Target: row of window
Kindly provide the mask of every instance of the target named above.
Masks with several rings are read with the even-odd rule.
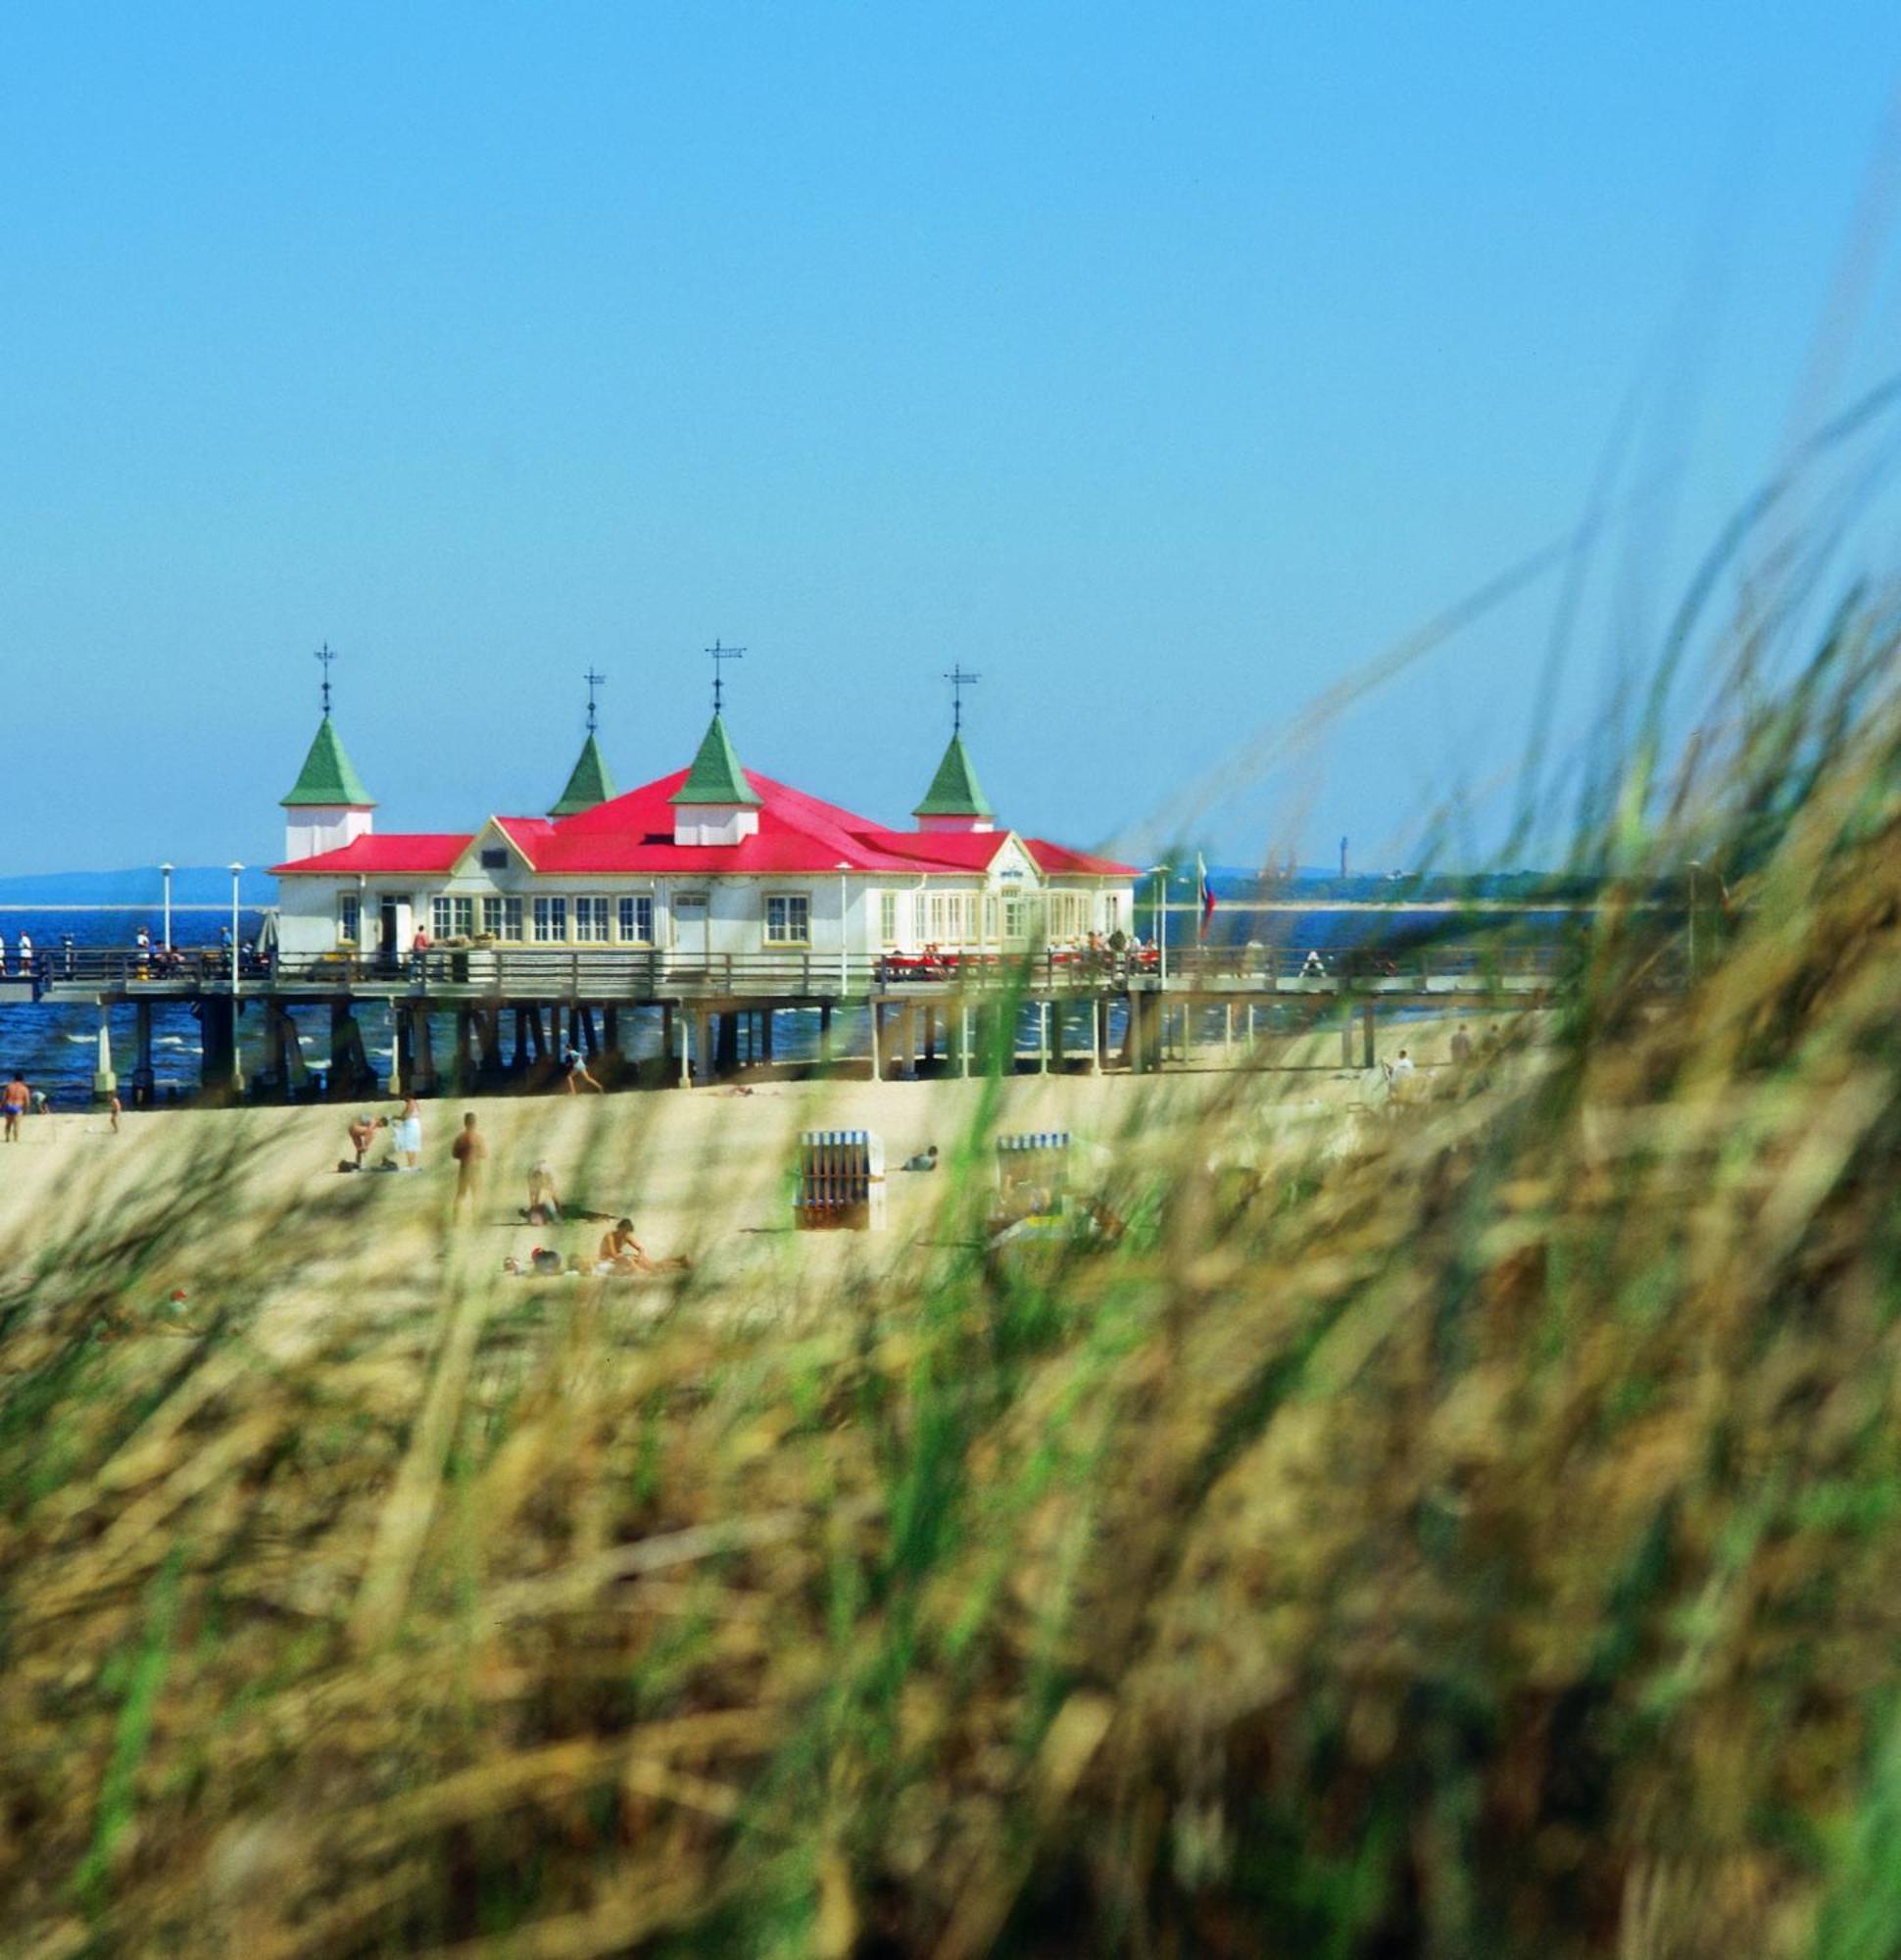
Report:
[[[1083,938],[1098,927],[1094,893],[1058,891],[1041,895],[922,890],[908,895],[887,891],[880,896],[881,942],[888,947],[901,944],[901,904],[909,897],[912,943],[944,947],[1021,942],[1046,938],[1059,942]],[[1107,934],[1122,925],[1118,897],[1108,894],[1103,900],[1099,929]]]
[[[618,896],[548,894],[528,900],[509,895],[463,896],[444,894],[430,900],[429,931],[437,942],[485,935],[506,944],[655,945],[655,902],[651,895]],[[1074,940],[1097,928],[1095,894],[1059,891],[1038,896],[949,891],[884,892],[880,896],[881,941],[889,947],[901,944],[901,906],[908,899],[912,942],[946,947],[1019,943],[1032,939]],[[810,899],[803,893],[766,894],[763,908],[763,938],[768,947],[802,947],[810,944]],[[706,893],[679,893],[674,899],[675,934],[684,942],[706,917]],[[348,892],[338,898],[338,939],[347,946],[363,943],[360,896]],[[1111,932],[1120,924],[1119,902],[1112,894],[1104,900],[1100,929]]]
[[[553,894],[534,897],[529,903],[512,896],[484,896],[479,900],[480,933],[504,943],[521,943],[525,937],[532,944],[627,944],[650,947],[654,942],[654,899],[648,895],[629,895],[613,900],[606,896]],[[476,931],[476,899],[440,894],[431,900],[431,934],[438,940],[472,937]]]
[[[479,933],[505,944],[655,945],[655,902],[651,895],[618,896],[551,894],[533,897],[434,895],[430,900],[429,932],[437,942],[470,938]],[[809,900],[804,895],[772,895],[766,900],[765,938],[770,945],[804,945],[809,942]],[[344,945],[362,944],[363,924],[360,895],[348,892],[338,898],[338,939]],[[675,898],[676,916],[695,912],[704,920],[706,895],[681,893]]]

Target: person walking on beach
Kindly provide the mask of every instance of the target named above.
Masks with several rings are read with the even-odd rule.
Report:
[[[0,1095],[0,1118],[4,1119],[4,1143],[18,1143],[20,1136],[20,1120],[30,1104],[30,1092],[23,1076],[16,1070]]]
[[[120,1097],[115,1091],[110,1098],[108,1110],[110,1132],[115,1135],[120,1133],[120,1121],[122,1110],[122,1104]]]
[[[1455,1027],[1450,1040],[1450,1055],[1454,1064],[1461,1065],[1471,1061],[1473,1047],[1470,1035],[1461,1023]]]
[[[584,1083],[596,1093],[604,1093],[602,1086],[587,1070],[580,1051],[570,1039],[564,1048],[561,1056],[566,1092],[571,1095],[578,1093],[577,1083]]]
[[[486,1142],[478,1132],[476,1113],[470,1111],[464,1115],[463,1126],[451,1147],[451,1153],[458,1166],[458,1181],[453,1207],[459,1214],[465,1200],[472,1203],[479,1196],[483,1165],[488,1154]]]
[[[409,1170],[419,1169],[422,1145],[422,1130],[421,1115],[417,1099],[412,1095],[407,1097],[394,1130],[394,1147],[402,1161],[402,1167]]]

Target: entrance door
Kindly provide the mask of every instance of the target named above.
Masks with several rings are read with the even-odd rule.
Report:
[[[674,893],[670,906],[672,943],[677,952],[710,961],[708,894],[700,891]]]
[[[378,901],[378,951],[381,963],[387,966],[395,963],[399,956],[397,899],[392,895],[383,895]]]

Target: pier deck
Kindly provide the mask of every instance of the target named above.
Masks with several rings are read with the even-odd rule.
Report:
[[[1039,1032],[1031,1065],[1154,1068],[1193,1050],[1196,1010],[1227,1008],[1228,1054],[1240,1010],[1250,1039],[1263,1002],[1293,1008],[1309,1028],[1340,1021],[1342,1061],[1350,1061],[1355,1028],[1365,1065],[1372,1065],[1379,1008],[1535,1004],[1561,984],[1564,954],[1557,945],[1446,945],[1342,952],[1317,971],[1309,957],[1262,946],[1170,949],[1168,959],[1048,952],[1026,958],[845,958],[794,951],[711,956],[674,950],[506,947],[435,948],[398,959],[240,955],[236,973],[220,949],[71,948],[43,955],[32,977],[0,979],[0,1008],[27,1001],[94,1006],[100,1014],[100,1093],[113,1081],[111,1014],[128,1006],[135,1014],[134,1100],[152,1094],[152,1008],[166,1003],[189,1005],[202,1026],[202,1083],[219,1091],[241,1086],[236,1041],[239,1016],[252,1009],[263,1018],[267,1060],[248,1092],[285,1093],[310,1079],[299,1049],[298,1011],[325,1010],[332,1041],[323,1093],[353,1097],[381,1081],[420,1089],[545,1076],[568,1046],[622,1072],[621,1019],[647,1009],[660,1016],[660,1074],[684,1082],[741,1073],[745,1064],[773,1060],[776,1014],[818,1011],[823,1062],[867,1061],[873,1073],[944,1063],[967,1072],[972,1054],[1017,1054],[1016,1016],[1034,1013]],[[843,1057],[832,1049],[832,1017],[841,1009],[869,1014],[868,1053]],[[391,1067],[374,1067],[354,1013],[366,1004],[387,1020]],[[455,1054],[439,1066],[431,1049],[431,1017],[455,1015]]]

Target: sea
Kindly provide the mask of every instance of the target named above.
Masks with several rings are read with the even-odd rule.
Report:
[[[1299,956],[1311,948],[1330,960],[1348,949],[1372,945],[1398,950],[1430,939],[1473,939],[1499,931],[1549,944],[1578,921],[1563,911],[1448,914],[1412,908],[1272,910],[1223,904],[1205,922],[1183,906],[1167,918],[1169,947],[1260,945]],[[46,1091],[55,1109],[90,1107],[97,1049],[98,1011],[85,1004],[0,1004],[0,1070],[20,1069],[34,1088]],[[130,946],[141,923],[159,944],[164,921],[157,906],[146,907],[0,908],[9,974],[15,970],[19,935],[24,930],[37,952],[56,952],[66,934],[78,946]],[[199,1024],[187,1005],[159,1002],[154,1005],[154,1066],[159,1102],[187,1101],[199,1091]],[[172,944],[187,949],[217,943],[230,919],[229,909],[173,907]],[[774,1052],[785,1062],[816,1058],[817,1014],[782,1015]],[[327,1017],[312,1012],[298,1017],[305,1064],[312,1072],[327,1069]],[[623,1038],[637,1060],[658,1054],[658,1015],[638,1014],[623,1024]],[[131,1010],[118,1009],[113,1019],[114,1063],[123,1086],[134,1064]],[[869,1043],[861,1011],[838,1016],[833,1032],[841,1054],[865,1053]],[[248,1011],[240,1020],[241,1054],[247,1077],[263,1064],[261,1015]],[[1302,1006],[1262,1003],[1254,1020],[1258,1033],[1299,1025],[1309,1010]],[[372,1064],[384,1064],[389,1037],[386,1017],[366,1009],[360,1017]],[[1204,1012],[1194,1033],[1198,1044],[1222,1040],[1224,1008]],[[454,1052],[452,1015],[439,1017],[431,1036],[438,1061]],[[1035,1009],[1026,1007],[1018,1028],[1018,1051],[1034,1053],[1039,1037]],[[241,940],[250,945],[262,929],[264,912],[245,908],[239,915]],[[1123,1039],[1120,1004],[1111,1012],[1110,1048]],[[1144,906],[1138,927],[1152,937],[1153,919]],[[1402,1019],[1414,1009],[1389,1009]]]

